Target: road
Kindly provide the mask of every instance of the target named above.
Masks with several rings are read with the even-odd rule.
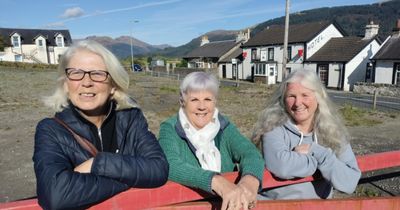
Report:
[[[357,107],[371,109],[373,108],[373,95],[361,94],[355,94],[351,92],[328,90],[328,94],[335,103],[341,106],[346,104],[350,104]],[[393,111],[400,112],[400,98],[390,97],[378,96],[376,106],[377,110],[382,111]],[[221,80],[220,82],[222,86],[236,86],[238,81],[233,80]],[[254,83],[239,82],[239,85],[253,85]]]
[[[328,91],[328,94],[335,103],[339,105],[350,104],[354,106],[364,108],[368,108],[372,109],[373,107],[373,95],[359,94],[355,94],[351,92]],[[399,112],[400,110],[400,98],[390,97],[378,96],[377,99],[376,106],[377,110],[382,111],[395,111]]]

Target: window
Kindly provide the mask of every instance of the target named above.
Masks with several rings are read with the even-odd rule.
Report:
[[[16,47],[20,47],[20,37],[16,35],[14,36],[12,36],[12,43],[13,47],[18,48]]]
[[[289,67],[286,68],[287,75],[289,75],[292,71],[293,70]]]
[[[268,61],[273,61],[274,59],[274,48],[268,48]]]
[[[288,61],[292,60],[292,48],[290,45],[287,49],[287,57]]]
[[[38,45],[39,47],[43,47],[43,40],[39,39],[41,40],[38,40]]]
[[[395,84],[398,86],[400,86],[400,64],[395,64]]]
[[[251,49],[251,60],[257,60],[257,49]]]
[[[204,67],[204,63],[202,62],[196,62],[195,64],[195,68],[203,68]]]
[[[255,64],[255,75],[259,75],[264,76],[266,75],[266,67],[265,63],[259,63]]]
[[[16,55],[14,56],[15,60],[15,61],[20,62],[22,62],[22,55]]]
[[[271,65],[269,72],[269,76],[274,76],[275,72],[275,68],[272,66]]]
[[[64,47],[63,38],[64,37],[59,36],[57,37],[56,38],[56,45],[59,47]]]

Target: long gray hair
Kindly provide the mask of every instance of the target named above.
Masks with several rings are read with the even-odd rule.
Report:
[[[335,151],[336,155],[340,153],[343,146],[348,143],[349,137],[347,130],[336,108],[329,98],[325,89],[315,72],[307,70],[300,70],[293,72],[282,82],[269,101],[265,109],[260,113],[259,118],[255,126],[252,137],[253,142],[260,150],[262,147],[262,136],[266,133],[283,124],[291,118],[285,108],[285,97],[287,86],[290,83],[298,82],[303,86],[313,91],[316,97],[318,107],[314,116],[314,131],[317,134],[319,143],[324,146],[328,147]]]
[[[122,66],[117,58],[107,49],[100,44],[92,40],[84,40],[75,43],[69,47],[63,54],[60,59],[60,62],[58,66],[59,77],[57,80],[57,85],[54,93],[50,96],[45,98],[44,101],[47,106],[53,109],[57,112],[61,111],[68,106],[68,94],[64,88],[64,83],[66,82],[67,78],[65,73],[65,69],[68,65],[71,59],[77,52],[82,51],[89,51],[101,56],[107,68],[107,70],[111,77],[111,81],[113,86],[115,87],[115,91],[112,97],[117,103],[117,110],[128,108],[135,107],[137,106],[133,99],[128,96],[127,92],[129,85],[129,75]]]

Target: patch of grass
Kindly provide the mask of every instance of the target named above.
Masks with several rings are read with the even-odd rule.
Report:
[[[163,86],[158,89],[162,92],[175,93],[179,93],[179,89],[176,87],[167,86]]]
[[[342,108],[340,110],[341,112],[346,124],[346,126],[371,126],[376,125],[381,123],[383,122],[374,118],[374,114],[373,112],[358,108],[352,106],[352,105],[347,104]]]
[[[359,186],[358,186],[355,192],[358,197],[376,197],[381,196],[381,193],[378,191],[367,187]]]

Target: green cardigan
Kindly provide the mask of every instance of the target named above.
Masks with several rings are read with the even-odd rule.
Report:
[[[169,165],[169,179],[176,182],[191,187],[198,188],[212,193],[211,184],[212,177],[218,173],[211,171],[202,169],[195,155],[195,150],[191,143],[187,139],[183,129],[178,120],[177,114],[162,123],[160,127],[159,138],[160,144],[166,155]],[[220,130],[215,139],[215,143],[221,154],[221,173],[234,171],[236,164],[241,175],[252,175],[260,181],[261,186],[264,168],[264,161],[258,149],[245,137],[240,133],[234,124],[229,122],[227,118],[219,114],[219,118],[221,126]]]

